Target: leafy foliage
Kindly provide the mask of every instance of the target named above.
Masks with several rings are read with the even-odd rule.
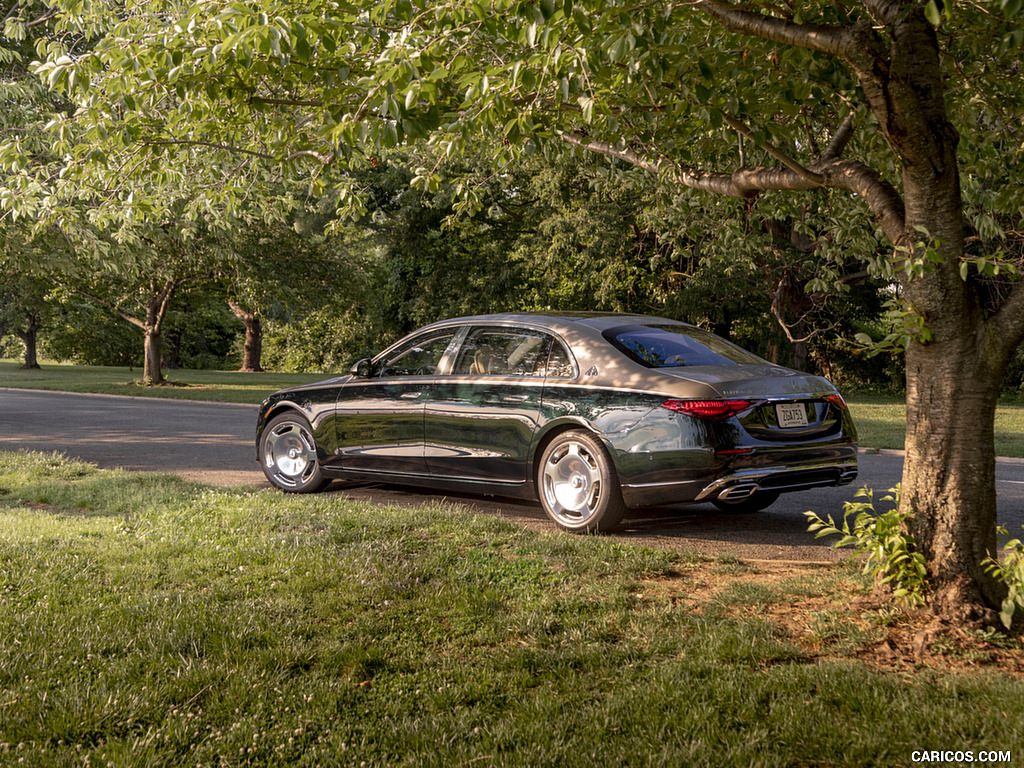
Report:
[[[864,572],[871,574],[879,583],[890,585],[895,601],[912,606],[924,605],[927,588],[927,571],[924,555],[916,549],[913,537],[907,533],[908,514],[897,507],[882,513],[876,513],[871,489],[861,488],[855,496],[868,500],[864,502],[844,502],[843,522],[839,527],[830,515],[826,521],[812,511],[804,513],[809,522],[809,531],[814,532],[816,538],[837,535],[841,538],[832,544],[832,548],[853,547],[856,555],[865,555]],[[901,490],[898,485],[880,500],[898,505]]]
[[[1011,628],[1014,617],[1020,610],[1024,610],[1024,543],[1019,539],[1012,539],[1004,545],[1003,557],[999,559],[992,557],[986,558],[983,562],[986,571],[1007,587],[1007,593],[1001,604],[1000,620],[1007,629]]]

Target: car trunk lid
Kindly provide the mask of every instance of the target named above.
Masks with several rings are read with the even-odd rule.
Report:
[[[737,414],[737,418],[750,435],[758,440],[777,441],[804,440],[837,431],[841,428],[842,412],[847,407],[832,385],[823,378],[764,363],[766,364],[701,366],[658,370],[677,379],[704,385],[706,392],[724,400],[742,400],[751,402],[751,406]]]

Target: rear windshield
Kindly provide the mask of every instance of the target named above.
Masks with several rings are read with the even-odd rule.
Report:
[[[765,361],[712,333],[696,327],[673,325],[628,325],[610,329],[602,334],[610,343],[633,360],[649,368],[663,368],[731,364],[757,364]]]

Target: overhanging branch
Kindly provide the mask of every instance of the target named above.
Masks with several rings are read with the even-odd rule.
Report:
[[[846,56],[855,40],[849,28],[845,28],[806,24],[798,24],[779,18],[742,10],[718,0],[698,0],[694,6],[733,32],[756,37],[786,45],[824,52],[838,56]]]
[[[664,158],[653,158],[639,153],[632,149],[589,138],[577,132],[562,133],[562,139],[571,145],[588,151],[617,159],[656,174],[665,176],[672,181],[685,187],[741,199],[750,199],[765,191],[810,191],[818,189],[838,189],[860,196],[875,215],[891,242],[901,243],[905,235],[905,209],[903,201],[897,190],[873,169],[857,161],[839,159],[835,155],[844,148],[852,133],[852,123],[845,119],[820,159],[807,167],[799,166],[799,171],[789,167],[744,167],[730,173],[702,171],[691,167],[681,167]]]

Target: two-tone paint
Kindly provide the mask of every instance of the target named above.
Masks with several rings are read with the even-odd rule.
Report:
[[[628,507],[722,499],[740,499],[759,490],[790,490],[848,483],[856,477],[856,433],[849,414],[830,382],[769,363],[649,369],[614,349],[602,335],[605,330],[632,323],[677,324],[661,318],[595,314],[554,315],[510,314],[459,318],[430,325],[354,367],[351,375],[277,392],[261,404],[256,443],[268,420],[290,409],[302,415],[312,430],[322,471],[326,477],[379,481],[536,499],[536,464],[546,444],[562,431],[584,428],[597,437],[611,455]],[[565,346],[573,359],[570,373],[557,377],[452,374],[459,348],[471,330],[480,326],[540,330]],[[451,332],[450,342],[434,375],[381,376],[379,363],[410,339]],[[665,400],[748,399],[754,403],[747,411],[721,421],[707,421],[663,407]],[[796,429],[779,426],[774,403],[802,403],[808,426]]]

